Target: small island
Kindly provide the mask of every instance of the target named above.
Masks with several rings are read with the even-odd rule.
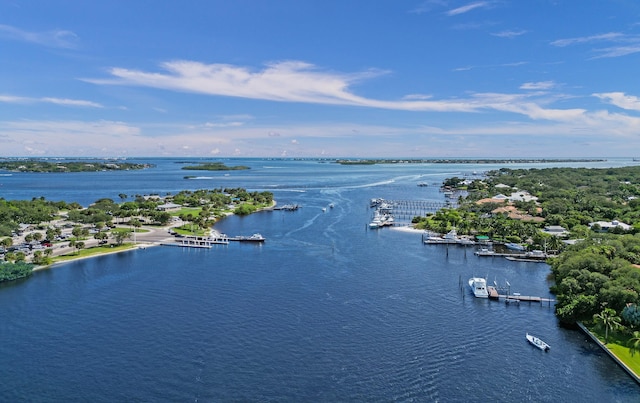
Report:
[[[57,161],[53,162],[49,161],[33,159],[27,159],[23,160],[8,160],[0,161],[0,170],[4,170],[12,172],[50,173],[85,172],[113,171],[128,170],[138,170],[152,167],[152,164],[145,164],[121,162],[87,161]]]
[[[209,162],[207,163],[201,163],[197,165],[190,165],[182,167],[181,169],[186,170],[191,170],[214,171],[220,171],[241,170],[246,170],[250,169],[249,167],[240,165],[238,166],[234,166],[230,167],[220,162]]]

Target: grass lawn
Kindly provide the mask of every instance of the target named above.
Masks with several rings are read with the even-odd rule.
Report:
[[[116,252],[134,248],[137,246],[129,242],[124,244],[111,247],[111,245],[94,247],[80,250],[76,252],[69,254],[53,257],[52,260],[53,263],[62,262],[84,257],[87,257],[100,254]]]
[[[637,353],[632,357],[627,346],[627,343],[631,336],[622,332],[609,331],[608,343],[605,345],[617,358],[628,366],[636,375],[640,376],[640,352]],[[604,344],[605,336],[604,329],[598,328],[600,327],[590,325],[586,328],[591,332]]]

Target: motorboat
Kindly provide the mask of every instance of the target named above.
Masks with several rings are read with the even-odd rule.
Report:
[[[526,248],[523,246],[517,243],[505,243],[504,247],[505,246],[508,249],[516,251],[522,251],[520,252],[526,251]]]
[[[528,333],[526,333],[526,338],[529,343],[540,349],[544,351],[549,351],[550,347],[548,344],[539,338]]]
[[[488,298],[489,296],[485,278],[474,277],[469,280],[469,285],[475,297],[480,298]]]
[[[251,242],[264,242],[265,238],[260,234],[256,233],[250,236],[238,236],[230,238],[227,239],[230,241]]]
[[[371,222],[369,224],[369,228],[374,229],[381,228],[384,224],[384,218],[382,214],[380,214],[379,210],[376,210],[373,217]]]

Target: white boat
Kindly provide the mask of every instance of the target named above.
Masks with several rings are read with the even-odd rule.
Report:
[[[431,244],[435,243],[440,244],[455,244],[459,243],[459,239],[457,233],[455,229],[453,229],[443,236],[439,236],[431,233],[424,239],[424,243]]]
[[[526,333],[526,338],[529,343],[544,351],[549,351],[550,347],[547,343],[537,337],[533,336],[528,333]]]
[[[230,238],[227,239],[230,241],[251,242],[264,242],[265,238],[260,234],[256,233],[250,236],[238,236]]]
[[[488,298],[489,295],[488,292],[485,278],[474,277],[469,280],[469,285],[475,297],[480,298]]]
[[[515,243],[506,243],[505,246],[508,249],[518,251],[526,251],[526,248],[523,246],[519,244]]]
[[[383,225],[381,218],[377,217],[376,216],[369,224],[369,228],[374,229],[381,228]]]

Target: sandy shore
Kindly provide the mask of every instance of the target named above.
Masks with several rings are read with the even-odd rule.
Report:
[[[414,233],[421,234],[425,232],[425,230],[419,229],[409,226],[392,226],[391,229],[398,231],[409,232]]]

